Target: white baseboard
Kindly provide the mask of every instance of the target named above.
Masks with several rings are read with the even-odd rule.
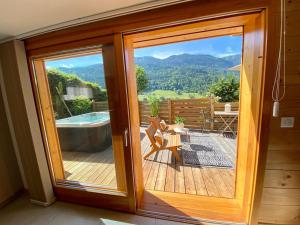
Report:
[[[30,199],[30,202],[33,204],[45,207],[47,207],[53,204],[56,200],[55,196],[53,199],[52,199],[48,202],[39,201],[39,200]]]

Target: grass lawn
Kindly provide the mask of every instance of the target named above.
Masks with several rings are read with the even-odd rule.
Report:
[[[154,95],[159,98],[162,99],[185,99],[198,98],[205,97],[202,95],[197,93],[193,93],[179,92],[168,90],[154,90],[156,91],[144,93],[138,96],[139,100],[141,100],[148,99],[146,98],[150,95]]]

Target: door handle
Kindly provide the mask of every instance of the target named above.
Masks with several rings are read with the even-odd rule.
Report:
[[[124,143],[125,147],[128,147],[128,128],[125,128],[124,133]]]

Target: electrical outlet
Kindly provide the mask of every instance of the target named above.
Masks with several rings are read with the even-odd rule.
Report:
[[[280,127],[283,128],[293,128],[294,126],[295,118],[293,117],[281,117],[281,123]]]

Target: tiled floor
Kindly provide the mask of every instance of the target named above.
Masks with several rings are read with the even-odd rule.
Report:
[[[102,225],[100,224],[109,225],[132,225],[130,224],[139,225],[179,225],[183,223],[174,222],[145,217],[123,213],[107,210],[66,203],[64,202],[58,202],[48,207],[42,207],[34,205],[30,203],[28,197],[23,196],[13,202],[0,210],[0,225]]]

